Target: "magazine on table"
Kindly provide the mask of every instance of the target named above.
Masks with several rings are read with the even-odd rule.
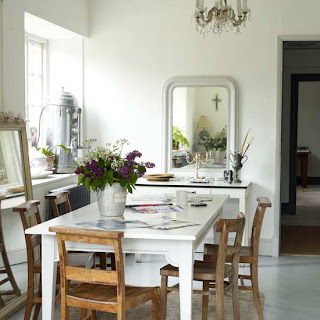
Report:
[[[139,205],[131,207],[130,209],[139,213],[144,214],[153,214],[158,213],[162,214],[169,213],[177,213],[182,212],[185,210],[184,209],[178,206],[174,205],[154,204],[156,205]]]
[[[198,225],[198,223],[190,222],[177,219],[166,216],[161,215],[156,218],[151,218],[149,217],[144,219],[126,220],[122,218],[102,219],[91,221],[80,222],[76,224],[78,228],[79,227],[93,229],[101,229],[110,231],[115,230],[121,230],[141,228],[149,228],[161,230],[167,230],[184,227]]]

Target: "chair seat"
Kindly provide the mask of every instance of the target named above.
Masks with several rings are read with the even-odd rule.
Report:
[[[194,266],[194,274],[193,279],[197,281],[215,281],[216,277],[216,264],[211,262],[199,261],[195,261]],[[173,266],[169,264],[159,270],[161,275],[168,276],[179,277],[179,268]],[[232,265],[227,265],[226,263],[224,273],[224,278],[230,277],[233,273],[233,269]]]
[[[247,246],[241,246],[240,253],[240,263],[252,263],[252,259],[253,255],[252,248]],[[217,256],[218,252],[219,245],[211,244],[205,244],[205,251],[204,249],[205,255],[212,255]],[[226,256],[226,262],[230,263],[232,258],[232,256],[228,255],[230,256]],[[232,248],[232,246],[228,246],[228,248]],[[210,260],[210,257],[209,259],[205,258],[205,260]]]
[[[102,285],[96,284],[81,284],[74,288],[70,290],[67,295],[67,299],[77,300],[82,301],[86,303],[92,303],[104,305],[113,305],[117,304],[117,287],[113,286]],[[159,288],[151,287],[143,287],[125,286],[125,296],[126,310],[145,302],[155,297],[156,290],[159,290]],[[139,299],[136,298],[139,297]]]

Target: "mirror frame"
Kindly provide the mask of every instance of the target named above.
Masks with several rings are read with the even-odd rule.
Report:
[[[162,172],[167,172],[182,173],[189,176],[194,174],[194,170],[181,168],[179,170],[172,168],[172,136],[173,114],[173,90],[180,87],[221,87],[226,88],[229,94],[228,111],[227,140],[226,159],[226,168],[206,168],[200,169],[206,174],[211,175],[215,173],[221,173],[225,170],[230,170],[230,163],[229,156],[230,150],[234,151],[237,147],[237,140],[236,142],[238,127],[238,86],[236,82],[233,78],[226,76],[176,76],[169,79],[165,84],[163,90],[163,139],[162,143],[163,147]]]
[[[8,113],[2,112],[0,114],[0,131],[18,131],[22,169],[23,182],[25,187],[25,201],[32,200],[33,198],[33,193],[31,177],[30,166],[28,152],[28,144],[27,137],[26,124],[24,120],[20,116],[14,117],[11,112]],[[19,310],[25,305],[27,296],[27,291],[25,292],[21,292],[21,296],[11,299],[0,311],[0,319],[5,319]],[[2,213],[0,208],[0,214]]]

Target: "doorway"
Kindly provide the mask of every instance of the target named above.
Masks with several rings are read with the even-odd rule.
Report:
[[[280,253],[285,254],[308,255],[320,255],[320,250],[320,68],[320,63],[315,63],[316,60],[320,60],[320,42],[301,42],[289,43],[284,43],[283,80],[282,140],[281,145],[282,154],[281,177],[281,242]],[[309,56],[309,61],[305,59]]]

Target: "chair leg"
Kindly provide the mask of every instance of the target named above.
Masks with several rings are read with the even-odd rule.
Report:
[[[217,279],[216,282],[216,303],[217,319],[219,320],[223,320],[225,319],[224,304],[224,279]]]
[[[99,262],[100,268],[101,270],[105,270],[107,269],[106,260],[107,254],[104,252],[100,252],[96,254],[99,256]]]
[[[80,309],[79,312],[79,316],[80,320],[82,320],[86,318],[86,309]]]
[[[263,320],[264,319],[263,315],[263,311],[260,298],[258,280],[258,267],[257,262],[250,265],[250,268],[252,279],[253,294],[259,319],[259,320]]]
[[[40,302],[39,304],[38,302],[35,307],[34,315],[33,316],[33,320],[37,320],[40,312],[41,306]],[[41,276],[40,274],[39,280],[38,297],[41,298],[42,296],[42,289]]]
[[[166,319],[167,307],[167,292],[168,278],[169,277],[161,275],[161,280],[160,299],[160,318],[161,320],[165,320]]]
[[[202,320],[207,320],[208,316],[208,310],[209,296],[207,295],[202,295]],[[205,292],[209,293],[209,281],[203,281],[203,290],[204,294]]]
[[[233,275],[232,282],[232,292],[233,306],[233,310],[234,320],[240,320],[240,314],[239,297],[238,278],[238,270],[235,270]]]
[[[34,275],[33,270],[28,270],[28,282],[27,297],[25,310],[25,314],[24,318],[25,320],[29,320],[31,318],[31,314],[33,305],[34,285]]]
[[[114,253],[108,253],[107,256],[110,257],[111,261],[110,263],[111,269],[112,270],[116,270],[115,255]]]
[[[7,253],[5,247],[2,252],[2,258],[5,269],[7,274],[9,278],[9,280],[14,291],[17,296],[21,296],[21,293],[19,288],[18,287],[13,274],[8,258]]]
[[[85,318],[84,319],[96,320],[96,311],[94,310],[88,310],[88,316]]]

